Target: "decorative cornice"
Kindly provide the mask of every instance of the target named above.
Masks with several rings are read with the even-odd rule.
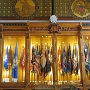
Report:
[[[8,22],[10,23],[3,23],[4,26],[27,26],[27,24],[25,23],[19,23],[11,22],[13,23]]]
[[[31,89],[29,88],[34,89],[55,89],[55,87],[59,88],[60,89],[65,89],[78,88],[82,88],[83,86],[81,84],[77,85],[73,84],[75,85],[66,84],[56,85],[44,85],[46,84],[35,85],[35,83],[29,83],[31,84],[27,85],[27,87],[24,85],[11,85],[13,86],[9,85],[8,86],[2,85],[4,86],[0,85],[0,88],[5,89],[13,89],[11,88],[18,89],[23,89],[21,88],[25,89],[23,88]],[[89,86],[88,84],[87,86]]]
[[[36,89],[34,88],[39,89],[54,89],[56,87],[53,85],[29,85],[28,88],[33,88]]]
[[[65,27],[59,26],[58,24],[54,23],[55,24],[51,24],[49,27],[49,32],[52,33],[60,33],[64,31],[78,31],[79,29],[78,25],[77,27],[67,27],[69,26]]]
[[[52,24],[51,24],[47,27],[42,27],[44,26],[40,27],[31,27],[33,26],[29,27],[28,25],[28,30],[31,32],[38,31],[36,32],[47,31],[45,32],[49,31],[49,33],[61,33],[61,31],[78,31],[79,29],[79,27],[62,27],[55,23],[54,23]]]
[[[9,89],[16,88],[14,89],[19,88],[17,89],[25,88],[25,82],[17,82],[19,83],[15,82],[8,82],[10,83],[1,82],[0,84],[0,88],[4,88],[2,89],[6,88],[4,89]]]
[[[19,29],[14,28],[10,29],[3,29],[3,31],[27,31],[27,29],[21,29],[23,28]]]
[[[0,86],[0,88],[10,89],[15,88],[13,89],[17,88],[20,89],[21,88],[25,88],[25,86],[21,86],[17,85],[15,86],[11,85],[13,86],[7,85],[9,86]]]
[[[85,22],[87,23],[82,23],[82,26],[90,26],[90,23],[89,23]]]
[[[62,84],[57,86],[59,87],[57,88],[64,89],[62,88],[66,89],[70,89],[70,85],[68,84]]]
[[[28,27],[28,29],[30,32],[37,31],[37,32],[42,31],[48,31],[48,27],[42,27],[44,26],[40,27]]]
[[[78,31],[78,27],[58,27],[58,30],[61,31]]]
[[[89,31],[90,31],[90,29],[83,29],[80,31],[86,31],[84,32]]]

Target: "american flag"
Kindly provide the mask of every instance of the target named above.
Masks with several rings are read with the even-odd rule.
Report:
[[[65,73],[67,73],[67,61],[66,54],[65,45],[62,52],[62,68]]]
[[[71,57],[71,48],[69,43],[68,49],[68,53],[67,64],[67,68],[69,73],[72,74],[73,68]]]

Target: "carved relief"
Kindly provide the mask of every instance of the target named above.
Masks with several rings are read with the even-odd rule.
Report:
[[[19,0],[16,4],[15,9],[18,15],[23,17],[27,17],[31,15],[35,12],[35,5],[33,1],[31,0]]]
[[[52,33],[59,33],[58,26],[56,23],[51,24],[48,28],[49,28],[49,32]]]
[[[23,28],[19,29],[14,28],[10,29],[5,29],[2,31],[26,31],[26,29],[21,29]]]
[[[78,31],[78,27],[58,27],[58,31]]]
[[[14,0],[13,4],[12,9],[13,14],[18,18],[25,19],[25,20],[30,19],[34,17],[38,11],[39,7],[38,8],[37,1],[35,0]]]
[[[77,31],[81,28],[79,26],[75,27],[67,27],[69,26],[65,27],[67,26],[63,27],[65,26],[60,26],[56,23],[52,23],[46,27],[42,26],[44,27],[41,26],[37,27],[31,26],[33,25],[28,25],[27,27],[28,31],[32,32],[37,31],[37,32],[46,31],[47,32],[48,31],[50,33],[60,33],[64,31]]]
[[[89,14],[90,9],[90,5],[87,0],[75,0],[72,4],[71,8],[73,13],[78,17],[82,18],[88,16]]]
[[[49,27],[49,32],[52,33],[60,33],[64,31],[78,31],[78,27],[62,27],[57,25],[59,24],[51,24]]]
[[[31,31],[48,31],[48,27],[28,27],[28,30]]]

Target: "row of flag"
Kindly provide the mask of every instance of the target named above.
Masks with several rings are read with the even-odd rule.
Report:
[[[58,61],[60,69],[65,73],[68,73],[68,71],[71,75],[73,73],[78,74],[78,49],[76,45],[73,45],[73,49],[71,53],[71,47],[69,43],[68,48],[66,52],[66,47],[64,46],[61,51],[59,46],[58,53],[58,58],[59,60]]]
[[[18,80],[18,43],[16,43],[14,55],[12,62],[13,60],[12,65],[12,78],[17,78]],[[9,61],[10,57],[8,47],[7,45],[5,56],[4,59],[4,67],[6,71],[9,69]],[[25,49],[24,47],[23,52],[22,65],[22,69],[25,69]],[[11,49],[11,48],[10,47],[10,49]]]
[[[51,71],[51,67],[52,55],[52,50],[48,44],[47,45],[43,45],[42,43],[41,47],[37,44],[34,46],[32,46],[32,58],[31,62],[32,66],[32,72],[36,72],[40,75],[44,75],[45,78],[50,71]]]
[[[46,45],[42,45],[40,49],[40,46],[38,44],[34,46],[32,46],[32,58],[31,62],[32,66],[32,72],[36,72],[41,75],[43,72],[44,74],[44,78],[48,73],[49,72],[51,71],[52,53],[52,49],[48,44]],[[73,46],[73,51],[71,54],[71,48],[70,44],[69,44],[67,52],[66,53],[65,45],[61,51],[59,47],[58,51],[58,55],[59,57],[60,55],[59,60],[58,64],[59,62],[59,68],[60,66],[64,73],[70,72],[70,74],[72,74],[74,70],[75,73],[78,73],[78,50],[76,45]],[[12,65],[12,77],[14,78],[18,78],[18,44],[16,43],[15,51],[14,56],[14,57]],[[4,62],[4,66],[7,71],[8,69],[9,55],[8,51],[8,47],[7,46],[6,51]],[[25,48],[23,51],[22,65],[22,69],[25,69]]]

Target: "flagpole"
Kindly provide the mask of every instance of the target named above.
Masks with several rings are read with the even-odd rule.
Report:
[[[7,77],[7,69],[6,71],[6,79]]]
[[[23,77],[23,68],[22,71],[22,79],[24,82]]]
[[[7,69],[6,72],[6,79],[8,77],[7,73]]]
[[[22,82],[23,80],[23,68],[22,70]]]
[[[25,80],[25,69],[26,68],[22,69],[22,73],[23,83]]]
[[[33,72],[33,82],[35,82],[35,72]]]
[[[8,79],[10,75],[10,66],[8,64]]]
[[[64,72],[63,70],[62,73],[62,77],[63,77],[62,81],[64,82],[64,77],[65,79]]]

